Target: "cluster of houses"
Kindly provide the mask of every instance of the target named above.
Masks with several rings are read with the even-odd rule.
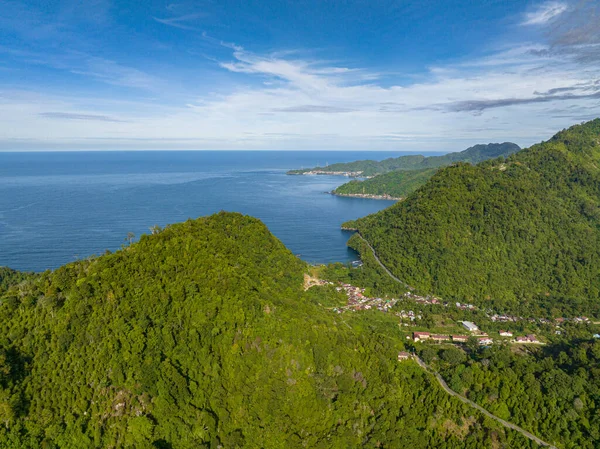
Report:
[[[506,315],[501,315],[495,314],[488,317],[494,322],[516,322],[520,320],[521,320],[521,318],[516,316]]]
[[[404,310],[399,311],[401,312],[396,312],[395,315],[399,317],[404,320],[404,319],[408,319],[412,322],[422,319],[422,315],[411,310],[406,311]],[[409,325],[406,322],[405,325]]]
[[[404,299],[408,299],[413,300],[419,304],[436,305],[442,305],[449,308],[450,304],[441,300],[443,299],[433,296],[429,295],[425,296],[421,296],[411,292],[408,292],[403,295]],[[458,309],[465,310],[477,310],[478,308],[472,304],[467,304],[456,302],[455,305]]]
[[[536,336],[532,334],[529,334],[525,336],[520,336],[516,337],[515,342],[518,343],[526,343],[541,344],[543,343],[539,341]]]
[[[458,302],[455,303],[455,304],[458,309],[465,310],[477,310],[477,307],[471,304],[465,304]]]
[[[344,283],[338,283],[337,291],[345,291],[348,298],[347,306],[332,309],[339,314],[346,310],[353,311],[375,309],[386,312],[390,310],[399,300],[394,298],[388,299],[377,297],[369,297],[365,295],[365,289]],[[462,343],[467,343],[469,336],[462,335],[440,335],[427,332],[413,332],[414,342],[424,341]],[[526,320],[533,323],[552,324],[552,321],[544,318],[531,318],[527,319],[517,316],[502,314],[489,315],[490,311],[487,315],[493,322],[515,322]],[[408,299],[420,304],[442,305],[449,308],[449,303],[443,302],[440,298],[433,296],[420,296],[408,291],[402,296],[400,300]],[[492,345],[494,340],[480,330],[474,323],[463,320],[462,324],[478,341],[479,345],[486,346]],[[422,319],[422,315],[411,310],[402,310],[394,314],[403,320],[407,320],[411,323],[403,322],[403,326],[415,325],[415,321]],[[555,318],[554,323],[556,328],[560,328],[560,325],[567,321],[579,324],[585,324],[590,322],[589,318],[582,316],[573,318]],[[522,344],[542,344],[534,334],[516,337],[510,342]],[[457,302],[453,305],[462,310],[477,310],[477,306]],[[312,285],[333,285],[332,282],[321,280],[313,280]],[[500,337],[513,337],[513,332],[502,330],[499,333]],[[556,331],[557,335],[562,331]]]
[[[426,341],[438,342],[439,343],[444,342],[461,343],[465,343],[469,340],[470,336],[464,335],[447,335],[433,334],[426,332],[413,332],[413,339],[415,342]],[[487,336],[481,336],[477,337],[479,345],[484,346],[493,344],[493,340]]]
[[[362,177],[362,171],[337,171],[318,169],[307,171],[300,173],[303,175],[332,175],[337,176],[358,177]],[[363,178],[369,178],[371,177],[365,176]]]
[[[411,292],[408,292],[403,295],[403,299],[408,299],[413,300],[418,303],[421,304],[434,304],[438,305],[442,303],[441,299],[434,296],[420,296]],[[442,305],[447,306],[447,303]]]
[[[342,282],[336,289],[338,291],[343,291],[347,294],[348,300],[347,305],[343,307],[334,309],[334,311],[340,313],[346,309],[355,311],[360,310],[364,310],[375,309],[386,312],[395,305],[398,299],[388,299],[377,297],[373,298],[365,295],[365,289],[353,286]]]
[[[443,342],[462,343],[466,343],[470,337],[466,335],[448,335],[432,334],[428,332],[413,332],[413,340],[416,342],[428,341],[440,343]],[[544,344],[539,341],[535,335],[529,334],[530,335],[516,337],[512,342],[519,343],[523,343]],[[484,333],[480,333],[476,338],[480,346],[488,346],[494,343],[493,339]],[[512,332],[506,331],[500,331],[500,336],[507,337],[511,337],[513,336]]]
[[[550,325],[554,322],[557,327],[566,322],[572,322],[578,324],[584,324],[590,322],[589,318],[584,316],[571,318],[566,318],[562,317],[556,318],[553,321],[549,319],[543,318],[529,318],[527,319],[519,316],[505,315],[494,314],[487,316],[494,322],[510,322],[527,321],[533,323],[537,323]]]

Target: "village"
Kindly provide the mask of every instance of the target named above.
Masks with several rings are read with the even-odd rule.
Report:
[[[446,342],[458,343],[463,344],[468,342],[470,338],[475,338],[479,346],[489,346],[494,344],[494,340],[486,333],[481,331],[474,323],[467,321],[461,321],[463,327],[470,332],[471,335],[446,335],[434,334],[427,332],[413,332],[413,342],[435,342],[439,343]],[[514,339],[510,340],[506,338],[513,337],[513,333],[505,330],[499,330],[499,337],[505,337],[501,340],[505,342],[521,344],[543,344],[534,334],[530,334],[523,336],[518,336]]]
[[[297,174],[307,175],[329,175],[338,176],[355,177],[370,178],[370,176],[362,176],[363,171],[335,171],[319,169],[315,169],[313,170],[305,171]],[[291,174],[295,174],[297,173],[288,173]]]
[[[331,308],[334,313],[357,312],[357,311],[376,310],[392,313],[400,319],[398,325],[402,327],[413,326],[418,326],[423,317],[422,313],[408,307],[399,310],[393,307],[403,301],[412,302],[421,305],[433,305],[448,308],[454,308],[465,311],[479,311],[478,307],[472,304],[457,302],[453,303],[445,302],[440,298],[433,296],[421,296],[411,292],[404,293],[400,298],[371,297],[366,294],[366,289],[341,282],[335,283],[330,281],[315,279],[310,285],[333,285],[338,292],[344,292],[347,298],[346,305]],[[470,321],[459,321],[470,335],[436,333],[415,331],[412,335],[413,342],[432,343],[443,343],[464,344],[468,342],[470,338],[475,338],[479,346],[489,346],[495,343],[526,344],[540,345],[545,344],[535,335],[530,333],[525,335],[514,336],[512,331],[506,330],[498,330],[498,336],[493,338],[486,333],[481,331],[477,325]],[[560,326],[565,323],[583,324],[591,322],[587,317],[566,318],[562,317],[552,320],[544,318],[525,318],[513,315],[495,313],[487,310],[484,315],[493,323],[517,323],[522,321],[534,324],[551,325],[555,327],[555,334],[561,335]]]

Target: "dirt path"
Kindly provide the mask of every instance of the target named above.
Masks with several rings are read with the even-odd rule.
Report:
[[[424,369],[435,376],[438,382],[447,393],[457,398],[466,404],[476,409],[490,418],[495,420],[504,426],[520,433],[531,440],[542,446],[548,447],[552,449],[557,449],[555,446],[542,440],[531,433],[514,424],[504,420],[494,415],[479,405],[456,392],[450,388],[440,374],[432,369],[422,361],[416,354],[413,359]]]

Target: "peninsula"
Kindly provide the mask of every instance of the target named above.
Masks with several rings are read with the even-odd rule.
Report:
[[[331,192],[333,195],[352,197],[393,200],[401,200],[416,190],[427,182],[436,172],[438,168],[432,168],[428,169],[408,170],[399,170],[378,175],[366,180],[353,180],[338,187]]]
[[[461,152],[453,153],[444,156],[422,157],[421,165],[434,167],[413,169],[399,168],[372,176],[366,176],[364,180],[355,179],[336,188],[330,193],[340,196],[354,197],[374,199],[401,200],[426,183],[436,172],[440,166],[445,166],[460,162],[475,163],[490,159],[506,157],[520,149],[516,144],[505,143],[497,144],[477,145]],[[393,166],[400,167],[412,166],[406,162],[415,156],[404,156],[396,159],[389,163],[381,162],[378,170],[383,170]],[[339,172],[324,172],[312,171],[305,174],[334,174]],[[351,172],[357,177],[356,172]],[[368,169],[366,163],[364,169]]]
[[[484,160],[499,157],[505,157],[521,149],[514,143],[506,142],[504,143],[478,144],[460,152],[455,152],[440,156],[409,155],[386,159],[382,161],[364,160],[346,163],[338,163],[320,167],[288,171],[287,174],[294,175],[331,175],[355,177],[369,177],[397,170],[413,170],[442,167],[457,162],[477,163]]]

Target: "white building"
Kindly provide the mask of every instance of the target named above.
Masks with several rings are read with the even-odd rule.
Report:
[[[462,323],[465,328],[469,331],[471,332],[475,332],[479,330],[479,329],[474,323],[467,321],[463,321]]]

